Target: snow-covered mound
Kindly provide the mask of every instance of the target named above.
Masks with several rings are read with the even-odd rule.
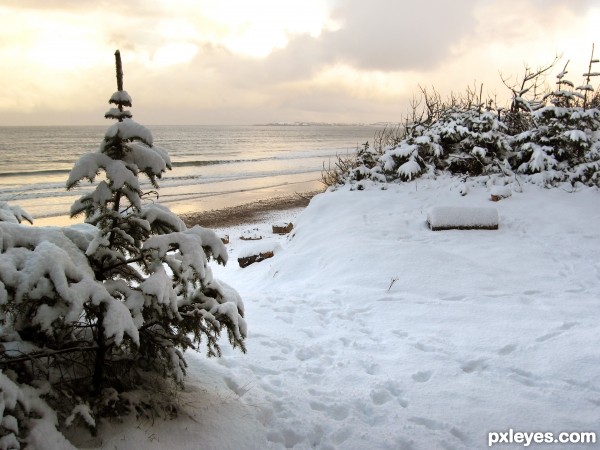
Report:
[[[182,414],[175,424],[142,425],[132,430],[111,429],[104,448],[168,448],[325,449],[487,449],[488,432],[513,430],[530,432],[599,431],[600,377],[600,309],[598,303],[600,288],[600,192],[589,187],[575,193],[529,185],[499,203],[489,202],[491,187],[471,185],[465,197],[460,182],[423,180],[381,189],[349,192],[346,188],[317,196],[295,221],[292,238],[273,236],[284,247],[275,257],[242,269],[233,264],[215,271],[219,279],[234,279],[245,301],[250,332],[247,341],[248,353],[243,356],[225,346],[223,359],[190,358],[188,390],[182,398],[188,416]],[[427,210],[440,204],[468,207],[496,207],[502,225],[498,231],[430,231],[426,224]],[[233,240],[228,249],[233,258],[245,243]],[[553,448],[557,445],[538,445],[534,448]]]

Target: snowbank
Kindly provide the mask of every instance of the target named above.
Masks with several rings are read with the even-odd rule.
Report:
[[[433,233],[426,227],[427,210],[442,203],[476,208],[489,206],[491,187],[471,185],[463,198],[461,182],[421,180],[380,190],[340,191],[317,196],[294,222],[293,236],[267,236],[284,248],[274,257],[241,270],[236,264],[215,268],[215,276],[234,284],[244,299],[249,330],[246,356],[225,347],[223,359],[187,356],[191,364],[184,400],[185,412],[178,420],[132,431],[114,426],[105,434],[104,447],[123,449],[194,448],[299,449],[464,449],[487,448],[488,431],[599,431],[600,383],[600,313],[600,263],[598,259],[600,210],[599,191],[591,188],[572,194],[559,189],[543,189],[527,185],[509,198],[495,204],[503,224],[497,232],[482,231]],[[238,256],[246,243],[235,238],[228,247],[230,260]],[[267,232],[271,224],[258,224],[259,230]],[[230,236],[239,236],[241,232],[229,229]],[[556,448],[537,444],[536,448]]]

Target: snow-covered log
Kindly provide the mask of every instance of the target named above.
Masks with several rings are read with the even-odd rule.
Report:
[[[432,231],[447,230],[453,229],[468,230],[476,229],[485,230],[498,230],[499,220],[496,208],[482,207],[445,207],[434,207],[429,210],[427,217],[427,221],[429,226]]]

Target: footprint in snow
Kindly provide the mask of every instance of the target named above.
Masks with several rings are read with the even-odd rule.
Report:
[[[381,405],[386,403],[396,398],[401,407],[405,408],[408,407],[408,401],[403,398],[402,397],[403,392],[396,383],[392,381],[388,381],[382,385],[375,388],[371,390],[370,395],[372,401],[374,405]]]
[[[275,318],[279,320],[288,324],[293,324],[293,317],[282,316],[280,315],[275,315]]]
[[[499,349],[497,353],[500,355],[507,355],[513,352],[517,347],[515,344],[509,344]]]
[[[452,296],[442,297],[441,300],[446,301],[452,302],[459,301],[466,299],[466,296],[464,295],[456,295]]]
[[[465,364],[461,365],[461,370],[466,373],[472,373],[477,370],[485,369],[488,365],[484,362],[487,360],[483,359],[475,359],[477,360],[472,360],[465,363]]]
[[[372,362],[361,362],[361,364],[365,370],[365,372],[369,375],[376,375],[380,373],[381,372],[381,368],[379,364]]]
[[[393,396],[391,394],[387,389],[382,388],[379,388],[371,390],[370,395],[372,402],[376,405],[381,405],[388,402],[388,401],[392,400]]]
[[[534,340],[537,342],[543,342],[553,338],[560,335],[564,332],[560,331],[554,331],[549,333],[548,333],[539,337]]]
[[[335,420],[341,421],[346,419],[349,414],[347,405],[338,404],[328,405],[321,402],[315,401],[311,401],[309,404],[314,411],[318,411],[322,412]]]
[[[279,444],[283,444],[285,448],[292,448],[304,440],[304,436],[300,435],[295,431],[291,429],[285,429],[282,431],[277,430],[275,431],[270,431],[267,435],[267,439],[271,442]]]
[[[530,387],[534,387],[543,385],[543,381],[541,381],[540,377],[536,375],[531,372],[516,368],[510,369],[514,374],[510,377],[514,379],[518,382],[526,386]]]
[[[453,437],[464,443],[470,442],[469,441],[468,435],[464,432],[448,424],[442,422],[427,418],[421,417],[412,417],[408,419],[411,422],[424,427],[432,431],[437,431],[448,430]],[[448,447],[444,446],[444,448],[454,448],[450,446]]]
[[[403,338],[408,337],[408,333],[404,331],[400,330],[392,330],[392,333],[401,338]]]
[[[563,330],[568,330],[580,324],[578,323],[580,322],[566,322],[559,328]]]
[[[420,417],[412,417],[407,420],[414,423],[425,427],[430,430],[435,431],[444,430],[448,426],[441,422],[426,418]]]
[[[349,428],[343,428],[339,430],[338,430],[331,435],[331,439],[332,439],[334,443],[339,445],[343,443],[349,439],[352,435],[352,430]]]
[[[580,324],[577,322],[565,322],[562,326],[558,327],[555,331],[552,331],[535,339],[536,342],[543,342],[560,335],[564,333],[566,331]]]
[[[316,357],[322,353],[321,349],[318,347],[313,347],[309,348],[304,348],[298,349],[295,353],[296,358],[301,361],[306,361],[308,360]]]
[[[412,375],[412,379],[417,382],[421,383],[426,382],[430,380],[433,374],[433,371],[419,371]]]

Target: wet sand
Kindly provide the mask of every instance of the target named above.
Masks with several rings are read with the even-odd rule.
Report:
[[[313,196],[320,192],[314,191],[290,196],[284,196],[267,199],[232,207],[195,213],[180,214],[180,218],[190,227],[197,224],[209,228],[221,228],[254,223],[265,221],[271,212],[289,210],[306,207]]]

